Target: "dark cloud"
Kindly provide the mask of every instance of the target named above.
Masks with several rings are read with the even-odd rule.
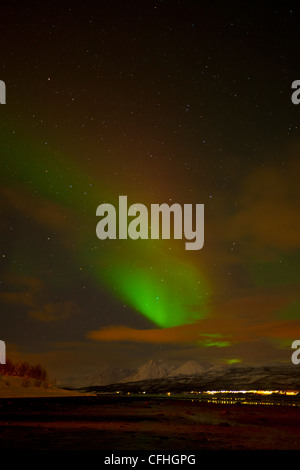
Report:
[[[79,307],[72,301],[60,301],[56,302],[45,300],[51,294],[47,294],[47,287],[45,283],[35,278],[22,277],[18,275],[14,276],[10,274],[7,277],[11,282],[15,289],[14,291],[0,293],[0,302],[6,305],[15,306],[26,312],[26,314],[37,321],[46,322],[54,322],[68,319],[80,312]]]

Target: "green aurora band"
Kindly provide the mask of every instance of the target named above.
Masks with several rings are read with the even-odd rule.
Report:
[[[70,243],[76,250],[76,261],[81,266],[88,266],[98,281],[106,286],[122,303],[126,303],[159,327],[166,328],[192,322],[207,315],[208,284],[199,271],[193,264],[191,254],[187,263],[177,249],[171,250],[164,240],[109,240],[101,241],[97,239],[95,230],[97,221],[96,214],[97,205],[105,201],[116,205],[119,196],[107,188],[105,182],[87,174],[70,159],[47,146],[36,144],[27,144],[24,139],[19,139],[19,144],[15,138],[2,139],[5,158],[2,158],[1,171],[3,183],[18,192],[23,191],[40,202],[49,201],[60,206],[60,210],[71,210],[76,216],[80,230],[66,225],[62,230],[67,230]],[[97,254],[91,248],[97,246]]]

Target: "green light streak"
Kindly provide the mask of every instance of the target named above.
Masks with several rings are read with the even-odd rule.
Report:
[[[225,362],[227,362],[227,364],[231,365],[236,363],[240,363],[242,361],[239,359],[232,358],[234,359],[229,359]]]
[[[232,344],[228,341],[217,340],[217,338],[221,338],[219,334],[206,334],[204,335],[208,338],[207,339],[201,340],[198,341],[197,344],[202,347],[218,347],[222,348],[224,347],[228,347]],[[216,340],[214,339],[212,338],[216,338]]]
[[[10,186],[16,190],[26,191],[36,198],[41,198],[60,205],[63,209],[72,209],[82,227],[78,235],[74,226],[68,227],[67,220],[63,229],[69,231],[71,255],[80,266],[89,266],[90,271],[100,283],[104,283],[119,300],[135,309],[159,327],[170,327],[192,322],[206,315],[206,307],[208,296],[208,287],[204,281],[203,277],[190,261],[186,262],[182,260],[187,254],[183,251],[179,258],[167,251],[166,244],[159,240],[154,241],[148,240],[138,241],[126,240],[121,242],[117,240],[99,241],[96,236],[96,209],[99,203],[106,201],[117,206],[118,195],[112,194],[110,189],[104,183],[85,173],[83,169],[65,156],[46,146],[21,142],[16,142],[16,134],[13,138],[3,139],[3,147],[7,154],[1,161],[1,173],[4,185]],[[122,244],[122,257],[117,250]],[[92,252],[91,247],[96,245],[98,249]],[[144,202],[142,194],[140,202]]]
[[[166,256],[162,265],[152,266],[148,269],[143,268],[139,268],[132,270],[125,266],[116,266],[111,274],[106,276],[107,280],[110,285],[116,281],[116,295],[156,324],[161,327],[171,327],[192,322],[196,319],[205,316],[207,296],[204,282],[196,281],[199,276],[193,267],[177,261],[176,263]],[[164,267],[164,273],[162,278],[162,267]],[[197,309],[192,311],[196,305]]]

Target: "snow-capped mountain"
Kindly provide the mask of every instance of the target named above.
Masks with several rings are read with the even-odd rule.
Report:
[[[206,368],[198,363],[197,361],[193,360],[189,360],[177,367],[173,370],[170,370],[168,376],[171,377],[184,375],[189,376],[189,375],[202,374],[205,370]]]
[[[138,368],[136,372],[124,378],[119,383],[112,383],[105,386],[94,386],[86,388],[100,392],[115,391],[133,392],[162,393],[169,391],[179,393],[194,390],[202,391],[209,390],[296,390],[300,391],[300,378],[298,370],[294,365],[286,364],[281,364],[269,366],[258,366],[256,367],[236,365],[226,366],[212,366],[206,369],[195,361],[188,361],[176,367],[172,366],[168,366],[164,363],[159,361],[149,361],[147,363]]]
[[[191,360],[176,365],[160,360],[150,360],[135,370],[106,367],[86,377],[75,385],[73,381],[68,387],[90,389],[102,391],[111,391],[115,390],[160,392],[171,390],[180,392],[192,390],[251,390],[255,389],[268,390],[300,390],[300,375],[296,365],[284,364],[257,366],[245,366],[238,364],[227,366],[215,366]]]
[[[115,368],[109,367],[104,367],[95,372],[88,375],[81,379],[71,378],[59,384],[62,386],[74,388],[93,386],[104,386],[116,383],[138,382],[146,380],[159,379],[170,377],[201,374],[206,370],[207,366],[200,365],[197,361],[193,360],[188,361],[175,365],[170,364],[162,360],[149,360],[136,369]]]
[[[139,367],[135,372],[121,380],[121,382],[134,382],[143,380],[156,379],[162,378],[168,376],[170,371],[172,368],[167,364],[163,361],[158,361],[150,360]]]

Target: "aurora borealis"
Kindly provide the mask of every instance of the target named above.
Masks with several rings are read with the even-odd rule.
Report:
[[[290,363],[291,345],[300,331],[299,308],[299,148],[299,108],[291,102],[291,82],[300,78],[291,44],[299,43],[296,9],[284,2],[267,7],[250,3],[241,11],[238,2],[227,3],[158,0],[134,2],[38,3],[4,2],[5,21],[1,19],[1,36],[6,45],[0,60],[0,79],[6,83],[6,104],[0,106],[1,138],[1,268],[0,277],[1,339],[7,342],[7,355],[14,359],[42,363],[56,377],[83,375],[104,364],[136,366],[153,357],[170,360],[193,359],[221,364],[238,362],[255,364],[280,361]],[[131,204],[205,204],[205,241],[202,250],[185,250],[184,239],[99,240],[96,235],[96,208],[103,203],[118,205],[119,195],[127,195]]]

